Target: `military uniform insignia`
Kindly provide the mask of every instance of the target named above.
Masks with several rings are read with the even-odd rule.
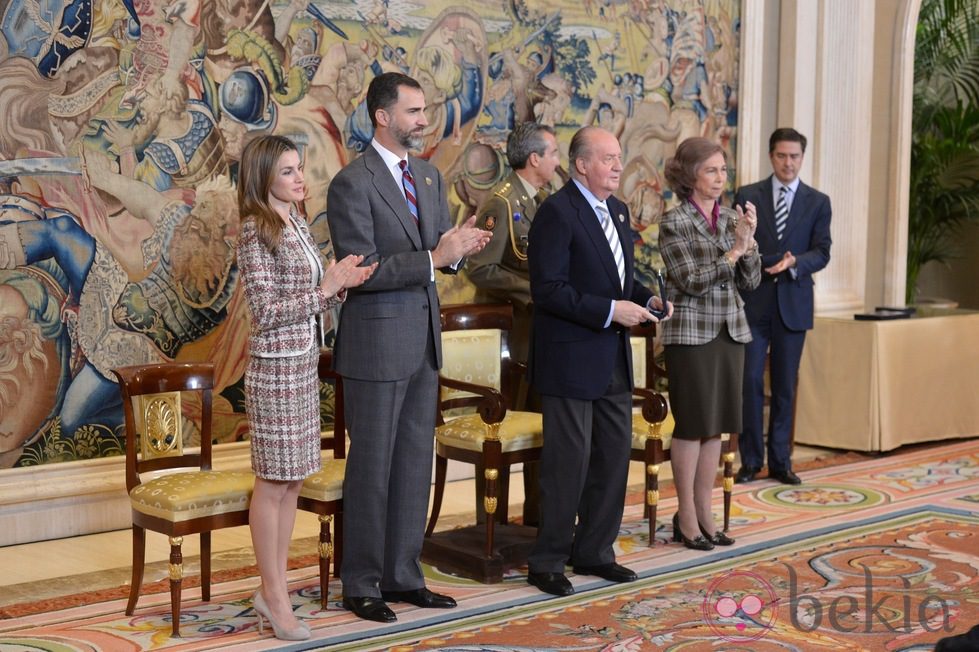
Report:
[[[489,215],[485,217],[485,222],[484,226],[486,230],[493,230],[496,224],[496,219],[493,215]]]

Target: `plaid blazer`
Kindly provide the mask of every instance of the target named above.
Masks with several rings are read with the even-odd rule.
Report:
[[[759,284],[761,276],[761,259],[757,252],[743,256],[732,268],[723,255],[735,244],[734,227],[737,215],[732,209],[721,207],[717,223],[717,233],[712,233],[705,219],[690,202],[684,201],[663,216],[659,229],[659,250],[666,266],[668,296],[674,307],[673,317],[662,324],[664,344],[697,345],[711,342],[725,325],[734,341],[745,343],[752,341],[739,290],[752,290]]]
[[[284,230],[275,256],[259,241],[254,220],[248,219],[242,223],[237,246],[237,262],[251,317],[249,349],[251,355],[259,357],[284,357],[298,355],[308,351],[316,341],[314,316],[340,303],[337,297],[328,297],[317,287],[312,286],[312,272],[307,257],[298,238],[302,237],[314,252],[319,252],[302,218],[295,220],[299,232],[288,229]],[[324,271],[320,262],[320,275]]]

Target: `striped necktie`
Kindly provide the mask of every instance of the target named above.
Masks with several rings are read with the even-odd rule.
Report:
[[[775,209],[775,222],[777,237],[780,241],[787,225],[787,220],[789,212],[785,198],[787,189],[784,185],[779,188],[779,195]]]
[[[603,231],[611,249],[616,265],[620,282],[620,286],[624,289],[625,276],[624,257],[620,241],[609,213],[606,207],[602,205],[596,205],[595,208],[599,214]]]
[[[412,174],[408,168],[408,164],[407,160],[401,160],[398,165],[402,171],[402,182],[406,200],[410,211],[417,225],[419,218],[415,187]]]

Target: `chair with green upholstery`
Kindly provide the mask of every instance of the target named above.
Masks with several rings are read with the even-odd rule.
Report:
[[[215,529],[246,525],[254,477],[249,471],[213,471],[211,430],[214,365],[202,363],[169,363],[114,369],[122,397],[126,432],[126,483],[132,509],[133,559],[132,577],[126,614],[133,615],[140,593],[145,563],[145,529],[168,535],[170,545],[169,568],[171,601],[172,635],[179,637],[181,591],[183,574],[182,543],[184,535],[200,534],[201,593],[204,601],[210,601],[210,532]]]
[[[342,557],[342,501],[345,472],[346,430],[343,406],[343,390],[342,379],[332,368],[332,351],[324,347],[320,352],[318,370],[320,381],[333,382],[333,431],[321,433],[321,450],[328,454],[323,457],[321,470],[304,479],[298,501],[298,508],[317,514],[320,526],[318,551],[321,598],[321,608],[327,610],[329,594],[328,590],[330,567],[332,562],[335,577],[339,577],[339,570]]]
[[[509,471],[511,465],[539,459],[543,440],[541,413],[513,411],[514,399],[526,367],[510,358],[508,337],[512,324],[512,307],[508,304],[461,304],[443,306],[441,311],[443,366],[439,377],[440,399],[436,431],[435,487],[433,508],[425,537],[432,537],[440,512],[449,458],[483,467],[485,480],[484,508],[486,512],[484,556],[493,557],[495,523],[506,524],[508,519]]]
[[[653,389],[657,377],[666,375],[665,370],[655,364],[654,340],[657,326],[651,324],[633,326],[630,341],[632,350],[634,377],[634,408],[633,412],[631,461],[643,462],[645,472],[644,515],[648,520],[648,546],[653,547],[655,540],[659,494],[658,482],[660,466],[670,460],[670,447],[674,425],[673,417],[669,411],[667,401],[662,394]],[[723,466],[723,502],[724,506],[723,529],[726,533],[729,529],[731,502],[734,481],[733,465],[737,443],[737,434],[724,433],[722,437],[722,445],[720,462]]]

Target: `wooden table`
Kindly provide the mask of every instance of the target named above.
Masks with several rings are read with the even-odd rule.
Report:
[[[979,311],[935,311],[934,315],[888,321],[860,321],[849,318],[818,317],[807,339],[800,369],[795,435],[797,443],[861,451],[887,451],[908,443],[979,436]]]

